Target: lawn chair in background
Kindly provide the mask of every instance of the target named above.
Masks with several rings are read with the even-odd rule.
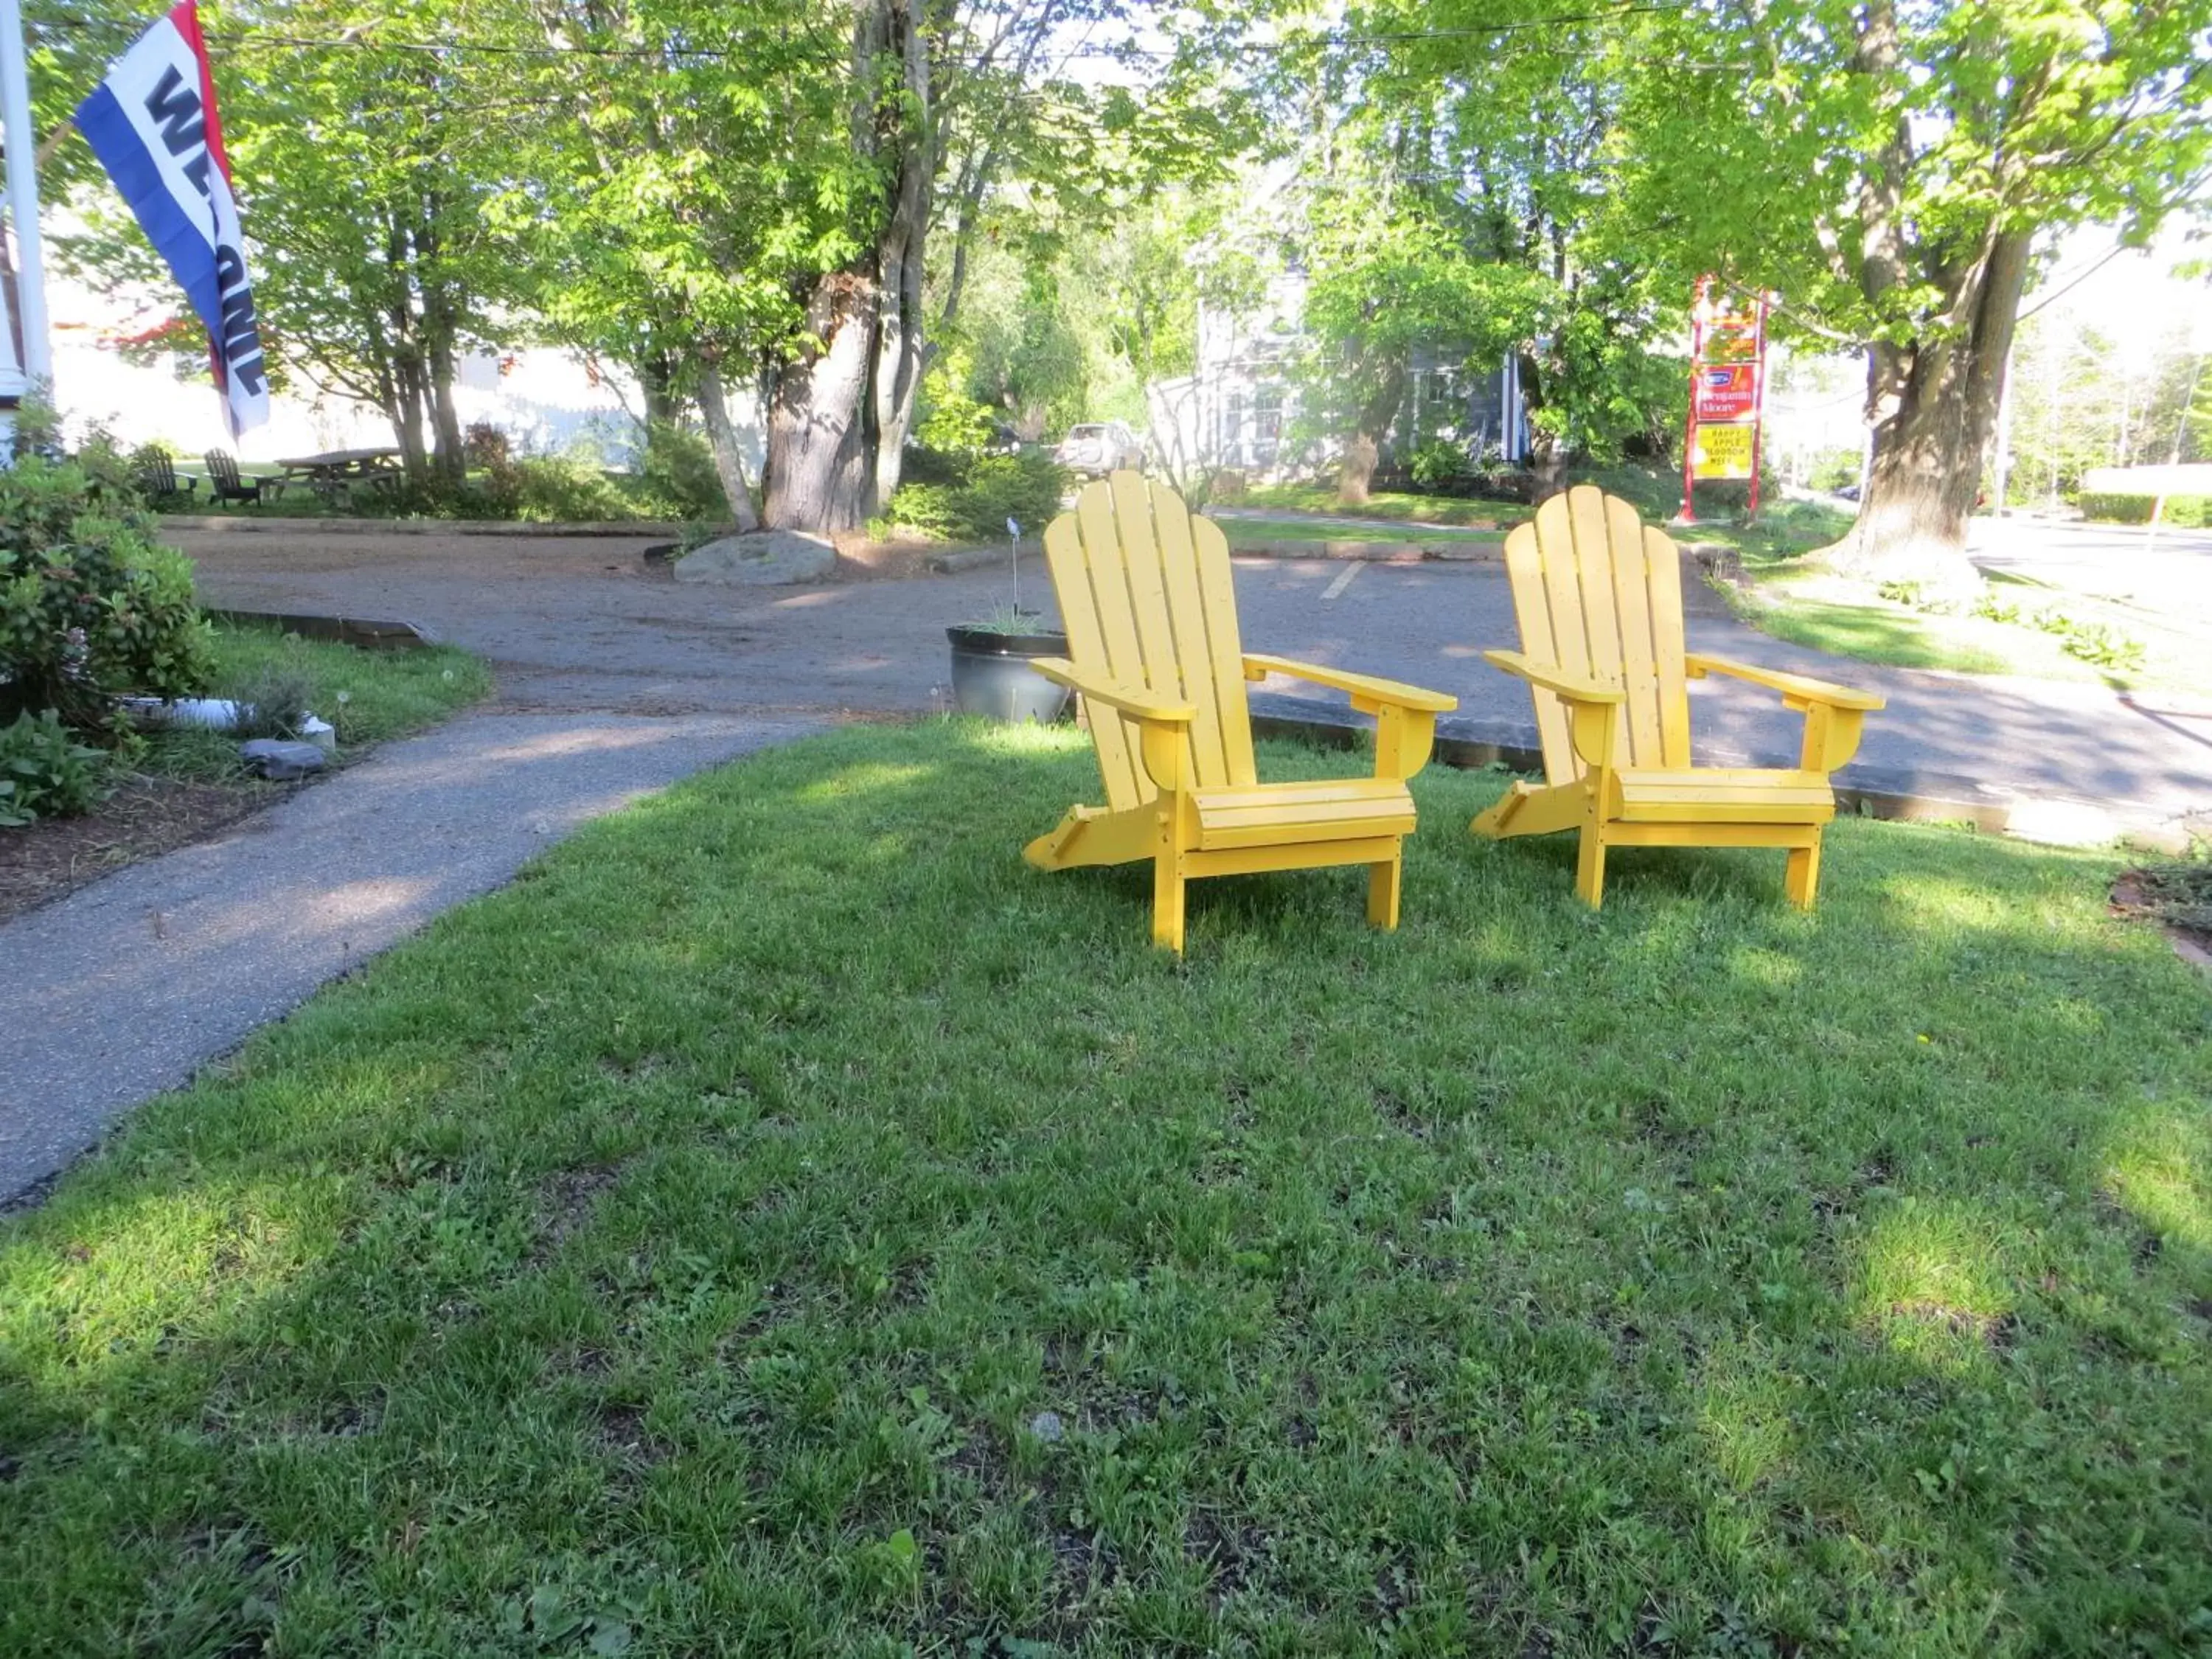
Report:
[[[190,499],[196,491],[198,479],[188,477],[180,480],[175,471],[172,458],[164,452],[149,449],[136,457],[137,478],[142,491],[150,501],[170,501],[180,496]]]
[[[1436,714],[1456,708],[1455,698],[1380,679],[1241,651],[1227,540],[1212,520],[1194,517],[1176,493],[1123,470],[1083,489],[1075,509],[1053,521],[1043,538],[1071,653],[1034,666],[1081,696],[1104,782],[1106,806],[1073,806],[1058,827],[1025,848],[1029,862],[1045,870],[1152,860],[1154,865],[1153,942],[1180,952],[1183,945],[1186,882],[1204,877],[1354,864],[1369,866],[1368,920],[1377,927],[1395,927],[1400,907],[1402,839],[1415,830],[1415,809],[1406,783],[1431,754]],[[1378,717],[1374,778],[1262,785],[1257,781],[1244,683],[1277,672],[1350,693],[1353,707]]]
[[[1607,849],[1624,846],[1771,847],[1788,850],[1785,886],[1791,901],[1808,909],[1815,900],[1823,829],[1836,811],[1830,775],[1856,751],[1864,713],[1882,708],[1883,698],[1798,676],[1686,651],[1679,552],[1668,535],[1643,525],[1632,504],[1582,485],[1547,501],[1505,540],[1506,559],[1522,651],[1484,653],[1492,664],[1528,682],[1534,702],[1547,782],[1517,782],[1502,800],[1472,822],[1474,832],[1497,837],[1579,830],[1577,891],[1593,908],[1601,904]],[[1797,769],[1693,767],[1686,680],[1717,673],[1769,687],[1806,718]]]
[[[204,456],[211,487],[210,500],[217,505],[234,501],[262,504],[281,492],[282,481],[262,478],[242,478],[235,459],[227,452],[211,448]]]

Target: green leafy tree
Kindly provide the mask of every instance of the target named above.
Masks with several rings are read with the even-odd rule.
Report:
[[[469,57],[434,44],[459,31],[496,45],[505,13],[450,0],[400,0],[372,9],[348,4],[203,10],[255,282],[255,299],[272,376],[370,403],[390,418],[410,476],[419,483],[458,483],[465,464],[453,392],[459,361],[469,348],[505,339],[517,289],[514,250],[490,232],[484,211],[496,180],[512,174],[518,154],[515,112],[484,106]],[[58,259],[90,276],[138,281],[165,292],[173,284],[82,143],[58,150],[46,184],[82,207],[85,232],[56,238]],[[40,112],[58,124],[145,24],[143,13],[110,0],[33,14]]]
[[[1843,568],[1965,580],[1965,531],[1991,449],[2002,372],[2031,272],[2056,234],[2087,222],[2112,225],[2137,242],[2203,190],[2212,137],[2203,104],[2212,70],[2212,3],[2199,0],[1984,0],[1911,6],[1888,0],[1759,0],[1713,10],[1644,13],[1617,25],[1633,38],[1613,174],[1619,223],[1683,285],[1701,270],[1782,293],[1784,324],[1869,352],[1866,415],[1874,435],[1873,466],[1856,528],[1827,556]]]

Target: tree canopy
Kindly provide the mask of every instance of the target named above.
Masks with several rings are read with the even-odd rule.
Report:
[[[378,403],[424,473],[459,469],[452,364],[470,345],[553,339],[625,366],[658,420],[697,407],[740,519],[753,500],[728,408],[733,391],[757,392],[768,426],[767,519],[818,529],[857,524],[887,500],[939,352],[958,351],[963,391],[1027,427],[1063,420],[1188,364],[1200,284],[1237,262],[1303,274],[1307,418],[1358,470],[1403,416],[1413,349],[1517,362],[1541,465],[1667,441],[1681,398],[1678,337],[1699,275],[1778,294],[1780,329],[1867,353],[1875,471],[1850,555],[1920,557],[1956,548],[1983,470],[2022,292],[2058,234],[2094,222],[2138,241],[2201,196],[2211,161],[2212,0],[1723,0],[1692,6],[1570,6],[1565,0],[1219,0],[1171,9],[1093,0],[404,0],[385,6],[208,5],[272,359],[282,373]],[[40,119],[57,120],[142,21],[116,0],[32,6]],[[1291,179],[1267,222],[1231,237],[1237,170]],[[133,270],[115,215],[95,212],[75,256],[104,270]],[[81,148],[54,164],[53,186],[96,194]]]

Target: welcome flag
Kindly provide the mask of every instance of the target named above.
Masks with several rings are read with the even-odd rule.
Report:
[[[75,121],[185,291],[208,331],[212,367],[233,437],[268,420],[270,394],[207,52],[194,0],[185,0],[143,33],[78,107]]]

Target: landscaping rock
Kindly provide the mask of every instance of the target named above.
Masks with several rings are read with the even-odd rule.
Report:
[[[1031,1433],[1039,1440],[1049,1443],[1061,1442],[1065,1432],[1062,1420],[1056,1413],[1048,1410],[1038,1413],[1031,1420],[1030,1426]]]
[[[672,573],[678,581],[740,586],[779,586],[817,581],[829,575],[837,558],[834,544],[825,538],[786,530],[718,538],[675,562]]]
[[[293,781],[325,769],[328,761],[323,750],[312,742],[258,738],[240,744],[240,757],[263,777],[273,781]]]

